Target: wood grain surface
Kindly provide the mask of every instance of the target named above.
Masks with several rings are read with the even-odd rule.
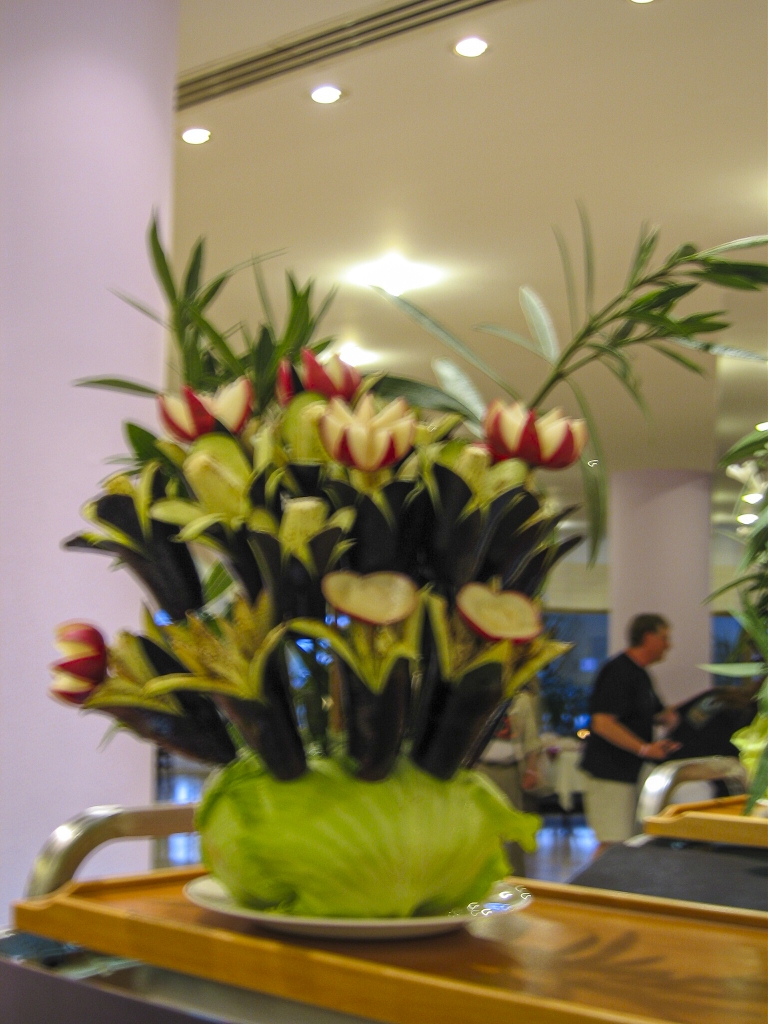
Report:
[[[746,794],[693,803],[669,805],[658,814],[643,820],[643,832],[664,837],[700,842],[712,842],[768,848],[768,819],[754,816],[744,816],[742,812],[747,799]]]
[[[590,1022],[621,1024],[765,1024],[768,1001],[768,914],[525,880],[535,899],[526,911],[474,921],[472,930],[435,938],[388,942],[335,942],[279,938],[250,924],[202,910],[184,899],[182,886],[202,871],[182,868],[123,879],[68,884],[52,896],[15,905],[15,925],[20,929],[206,978],[393,1024],[584,1024]]]

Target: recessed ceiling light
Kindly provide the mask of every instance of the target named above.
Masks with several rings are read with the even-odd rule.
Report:
[[[314,89],[311,94],[311,98],[316,102],[322,104],[331,104],[337,101],[341,96],[341,90],[332,85],[323,85]]]
[[[182,134],[182,139],[187,143],[193,145],[200,145],[209,141],[211,133],[208,129],[197,127],[193,127],[185,130]]]
[[[631,0],[631,2],[636,3],[649,3],[654,1],[652,0]]]
[[[476,57],[482,55],[487,49],[488,43],[478,37],[473,36],[463,39],[457,43],[454,49],[457,54],[467,57]]]
[[[761,431],[768,431],[768,421],[764,421],[756,425],[756,430]]]
[[[353,366],[358,367],[372,364],[378,361],[379,357],[376,353],[361,347],[354,341],[349,340],[342,343],[336,350],[339,357],[345,362]]]
[[[377,260],[356,266],[350,270],[345,279],[352,283],[365,286],[376,286],[397,297],[407,291],[429,286],[441,280],[446,274],[436,267],[421,263],[412,262],[395,252],[391,252]]]
[[[758,517],[755,513],[745,513],[737,517],[737,521],[742,524],[747,526],[752,524],[757,521]]]
[[[756,504],[763,499],[763,494],[759,492],[755,492],[753,493],[749,493],[742,496],[742,500],[750,504]]]

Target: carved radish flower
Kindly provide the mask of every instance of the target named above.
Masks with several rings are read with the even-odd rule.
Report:
[[[250,380],[244,376],[229,384],[220,388],[212,395],[199,394],[187,386],[183,386],[181,396],[159,395],[159,410],[161,422],[173,437],[184,442],[190,442],[203,435],[213,431],[218,421],[233,434],[241,433],[252,413],[254,396]]]
[[[518,458],[532,466],[553,469],[565,468],[573,463],[580,457],[588,438],[586,426],[583,420],[565,418],[559,408],[541,416],[516,401],[506,407],[502,401],[494,400],[487,409],[484,425],[486,437],[495,458],[499,460]]]
[[[81,705],[105,679],[107,667],[107,651],[103,636],[93,625],[81,622],[69,622],[57,627],[55,645],[64,657],[52,665],[53,679],[49,689],[52,695],[69,703]]]
[[[344,402],[338,398],[332,399],[326,411],[319,421],[318,427],[321,440],[331,458],[345,465],[367,472],[374,472],[404,457],[412,449],[416,427],[415,418],[404,399],[396,399],[377,414],[372,396],[366,395],[354,411]]]
[[[534,603],[524,595],[513,591],[498,591],[487,585],[475,582],[465,585],[456,596],[457,611],[472,630],[487,641],[509,640],[520,643],[531,641],[542,632],[541,617]]]
[[[306,348],[301,350],[301,369],[297,372],[292,363],[286,359],[282,360],[278,368],[276,383],[276,398],[281,406],[287,405],[296,394],[302,390],[315,392],[329,399],[337,397],[350,401],[363,379],[356,368],[345,362],[336,354],[321,364],[312,351]]]

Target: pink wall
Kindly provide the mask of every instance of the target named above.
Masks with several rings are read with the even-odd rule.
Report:
[[[172,98],[175,72],[176,0],[3,0],[0,13],[0,421],[0,923],[10,900],[20,895],[34,855],[55,825],[94,803],[144,803],[151,797],[151,750],[128,736],[116,736],[105,750],[97,749],[108,722],[99,715],[79,716],[46,696],[53,627],[66,618],[90,619],[109,630],[136,624],[141,593],[124,571],[109,574],[104,556],[60,551],[59,540],[80,527],[79,508],[107,472],[103,459],[124,449],[119,426],[126,416],[153,423],[153,409],[149,401],[70,387],[70,382],[83,375],[112,372],[160,383],[162,376],[162,330],[109,294],[116,287],[158,306],[161,302],[146,261],[145,230],[153,207],[158,208],[168,235],[172,169]],[[98,856],[105,871],[134,870],[146,864],[146,851],[123,843]]]
[[[711,679],[695,665],[710,661],[709,608],[703,603],[710,588],[710,476],[703,473],[673,470],[642,470],[613,473],[611,477],[608,538],[610,606],[610,652],[615,653],[626,647],[625,628],[632,616],[644,612],[658,612],[667,618],[672,626],[673,647],[664,662],[650,669],[658,684],[659,695],[668,703],[677,703],[707,687]]]

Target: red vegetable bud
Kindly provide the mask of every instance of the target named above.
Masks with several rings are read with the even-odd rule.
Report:
[[[354,412],[339,398],[332,399],[326,411],[319,421],[318,428],[321,440],[331,458],[343,464],[367,472],[373,472],[403,458],[412,449],[415,433],[415,417],[403,399],[394,400],[376,415],[373,398],[367,394]]]
[[[185,442],[191,442],[203,434],[211,432],[215,426],[215,417],[209,410],[200,396],[189,387],[184,385],[181,396],[162,395],[158,397],[160,419],[163,425],[175,439]]]
[[[52,665],[53,679],[49,691],[55,696],[69,703],[81,705],[104,680],[107,668],[107,651],[103,636],[98,629],[88,623],[70,622],[57,627],[55,644],[57,648],[65,657]]]
[[[553,469],[565,468],[579,459],[588,437],[584,420],[566,418],[558,408],[541,417],[518,402],[513,402],[508,406],[496,399],[487,409],[484,426],[489,447],[497,461],[517,457],[532,466]]]
[[[362,381],[362,377],[355,367],[348,364],[335,355],[321,365],[312,351],[306,348],[301,351],[303,385],[306,390],[315,391],[330,399],[338,396],[348,402],[352,398]]]

